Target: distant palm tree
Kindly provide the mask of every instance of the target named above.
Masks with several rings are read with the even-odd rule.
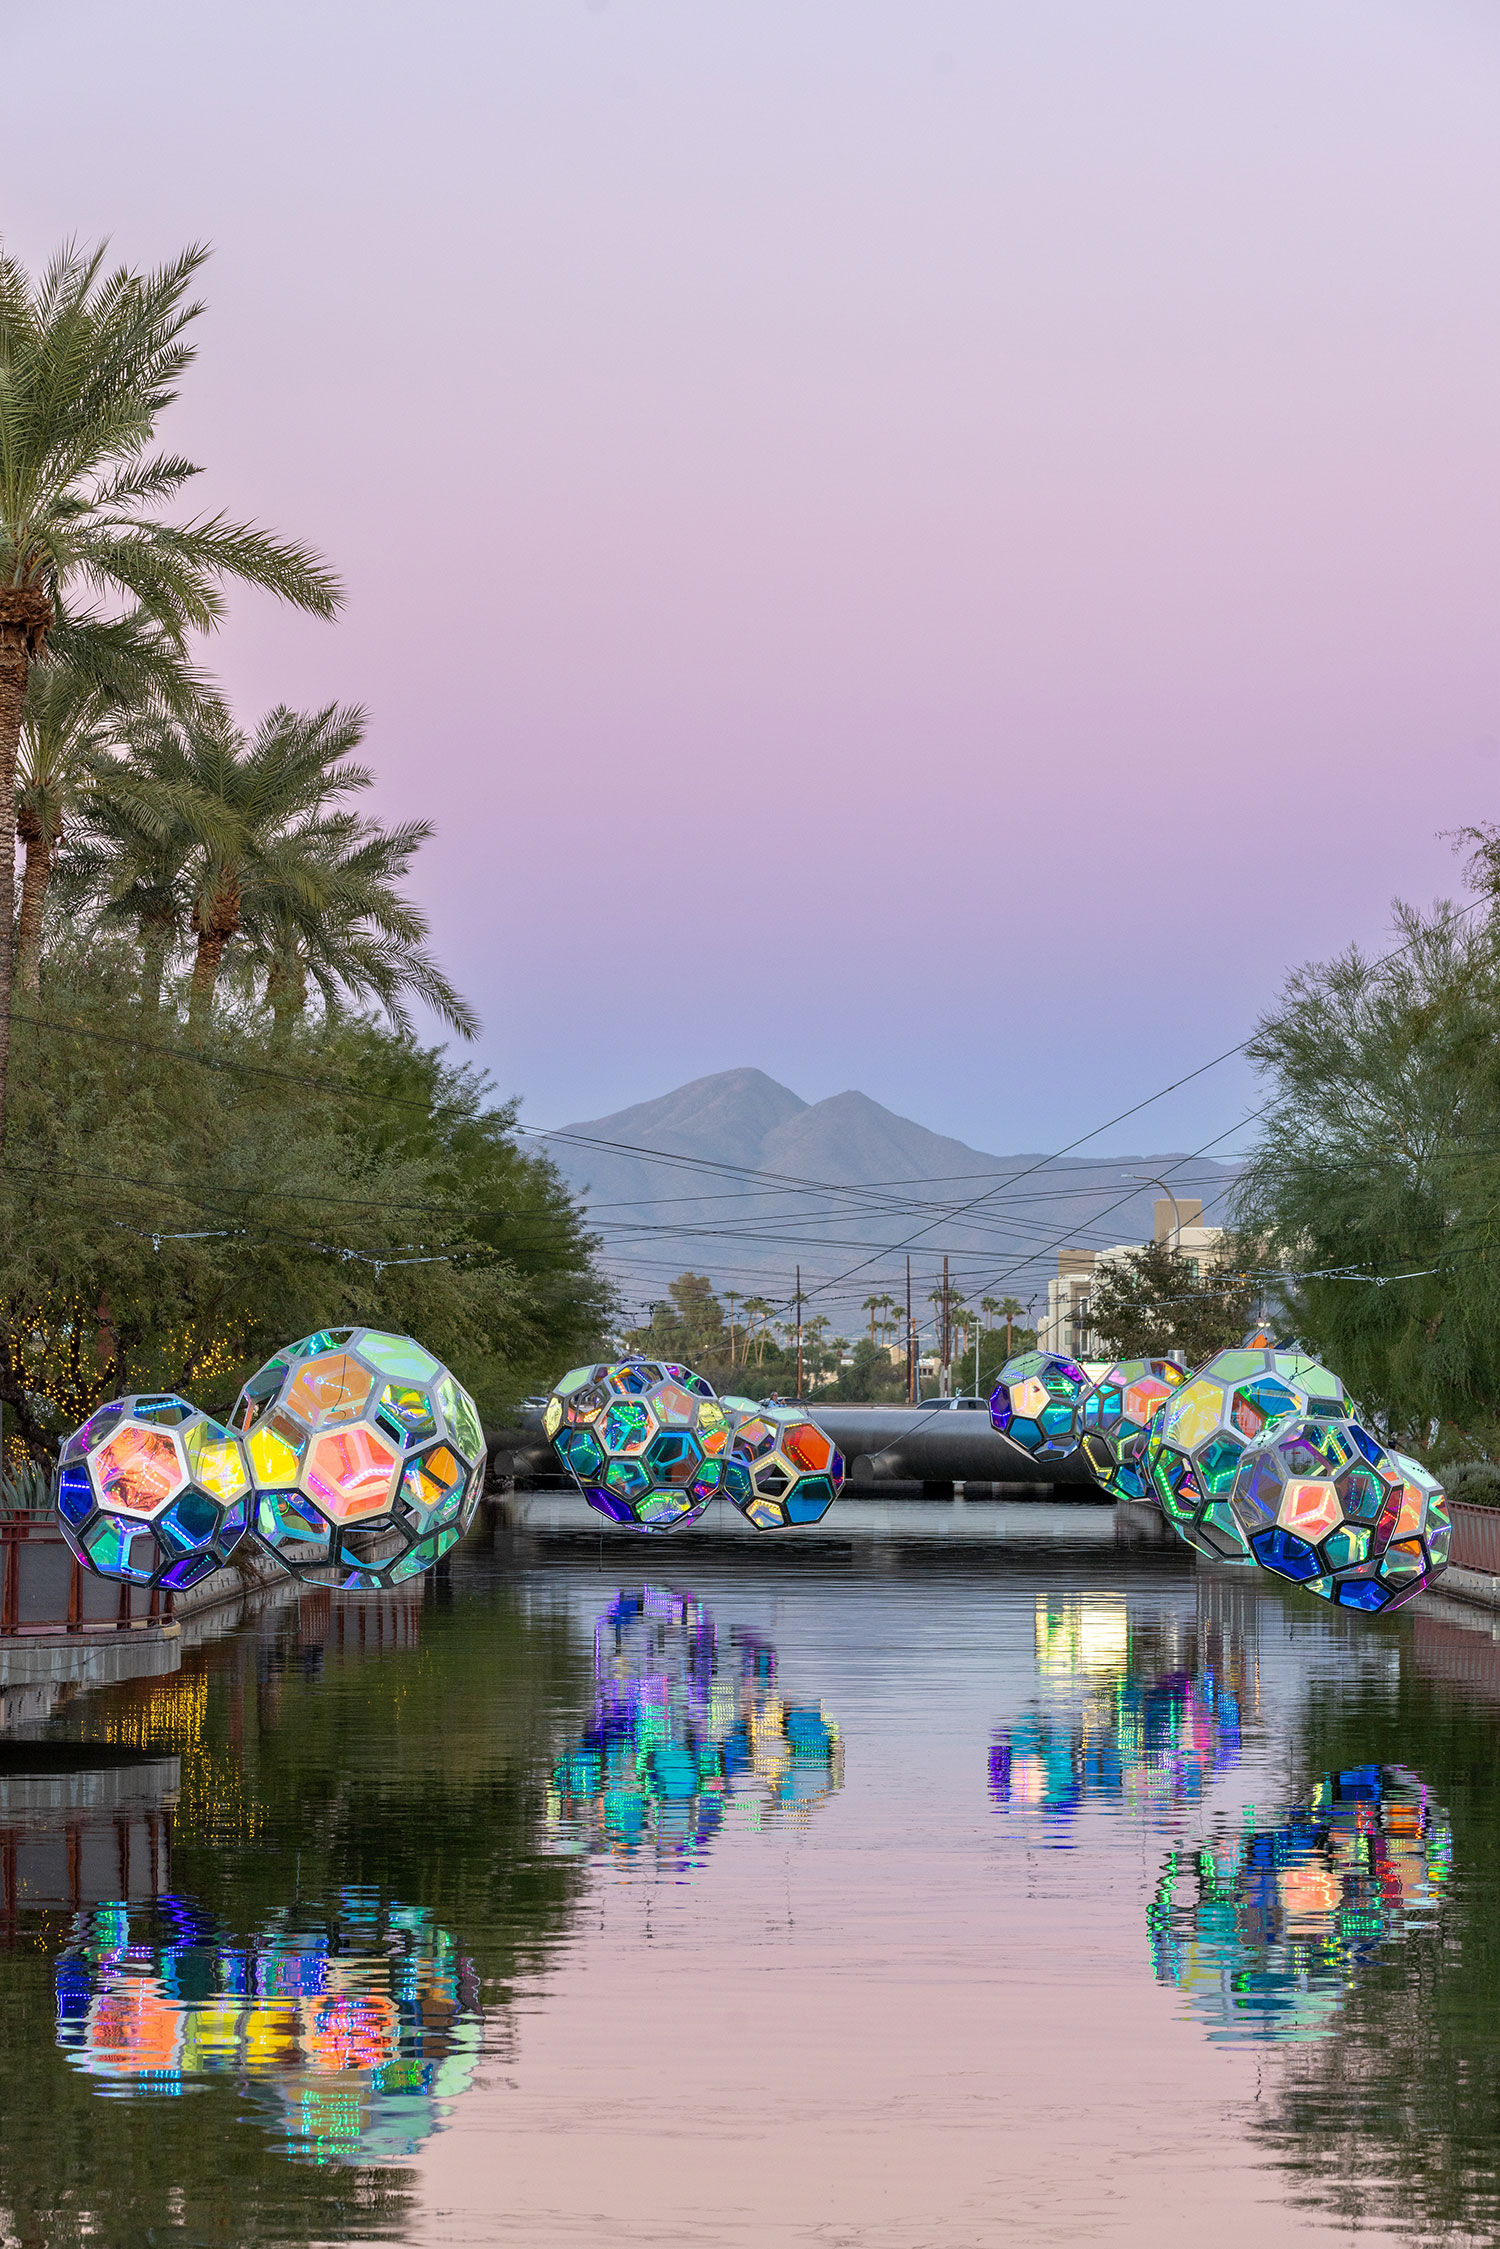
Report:
[[[873,1294],[864,1300],[861,1309],[869,1314],[869,1336],[872,1346],[875,1342],[876,1320],[877,1316],[891,1300],[886,1296]]]
[[[208,252],[195,246],[155,272],[103,271],[103,248],[88,252],[62,250],[35,283],[16,259],[0,254],[0,1133],[7,1101],[14,962],[16,775],[27,689],[32,669],[51,653],[86,673],[97,665],[106,616],[72,602],[76,588],[123,598],[179,649],[190,631],[213,629],[223,610],[225,581],[247,582],[320,616],[333,616],[341,599],[337,581],[313,551],[215,515],[172,524],[160,512],[198,470],[181,456],[150,455],[157,422],[196,353],[184,333],[203,308],[187,292]]]
[[[990,1296],[986,1296],[981,1299],[980,1308],[984,1316],[987,1331],[993,1326],[996,1315],[1001,1312],[1000,1301]]]
[[[763,1364],[768,1322],[774,1309],[770,1301],[758,1296],[745,1298],[744,1308],[748,1321],[758,1322],[758,1334],[757,1365]],[[749,1363],[749,1342],[747,1337],[745,1365]]]
[[[1018,1300],[1008,1295],[997,1307],[998,1313],[1006,1320],[1006,1346],[1007,1358],[1013,1355],[1012,1339],[1013,1323],[1024,1314],[1026,1307]]]

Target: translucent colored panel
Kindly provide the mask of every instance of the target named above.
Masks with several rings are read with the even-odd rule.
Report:
[[[617,1395],[626,1396],[639,1395],[652,1387],[655,1381],[661,1379],[659,1370],[647,1370],[643,1365],[624,1363],[611,1368],[606,1378],[609,1389]]]
[[[1139,1427],[1144,1428],[1153,1415],[1172,1394],[1170,1386],[1154,1375],[1132,1383],[1124,1394],[1122,1407],[1124,1418]]]
[[[1419,1541],[1402,1541],[1399,1545],[1393,1544],[1388,1550],[1381,1563],[1380,1572],[1382,1579],[1392,1582],[1405,1583],[1422,1574],[1426,1559]]]
[[[1219,1426],[1224,1404],[1224,1393],[1217,1385],[1199,1378],[1177,1393],[1163,1411],[1162,1432],[1185,1449],[1192,1450],[1208,1438]]]
[[[1369,1531],[1362,1527],[1347,1524],[1329,1534],[1323,1544],[1324,1563],[1331,1569],[1337,1570],[1366,1561],[1368,1556],[1370,1539]]]
[[[201,1416],[185,1431],[182,1441],[191,1480],[221,1501],[228,1502],[238,1498],[247,1488],[249,1481],[240,1442],[219,1424]]]
[[[554,1394],[548,1401],[544,1415],[544,1433],[550,1439],[555,1436],[562,1423],[563,1409],[561,1399]]]
[[[443,1371],[437,1361],[412,1339],[376,1331],[367,1331],[358,1337],[355,1347],[360,1357],[381,1374],[429,1387],[438,1381]]]
[[[787,1429],[782,1438],[781,1449],[787,1458],[800,1470],[818,1473],[827,1473],[833,1447],[823,1432],[810,1423],[798,1423]]]
[[[730,1418],[719,1401],[711,1399],[699,1401],[697,1409],[697,1427],[701,1438],[706,1433],[710,1434],[721,1431],[727,1431],[730,1425]]]
[[[1329,1480],[1298,1480],[1287,1484],[1279,1509],[1279,1521],[1283,1526],[1315,1544],[1340,1524],[1343,1512],[1335,1485]]]
[[[562,1376],[555,1386],[555,1395],[565,1398],[592,1382],[595,1376],[595,1369],[591,1366],[571,1370]]]
[[[1045,1412],[1050,1402],[1050,1396],[1045,1386],[1039,1379],[1029,1378],[1018,1383],[1013,1382],[1009,1385],[1011,1412],[1030,1418],[1040,1418]]]
[[[784,1527],[786,1517],[782,1508],[778,1502],[767,1498],[757,1497],[750,1500],[744,1507],[743,1511],[747,1519],[758,1529],[772,1529]]]
[[[421,1466],[424,1477],[444,1495],[459,1490],[466,1479],[467,1469],[448,1446],[439,1446],[422,1457]]]
[[[728,1427],[704,1429],[700,1426],[699,1433],[699,1441],[706,1456],[715,1457],[724,1454],[730,1443],[731,1433]]]
[[[604,1480],[608,1488],[627,1499],[638,1499],[651,1490],[651,1482],[644,1467],[636,1460],[613,1460],[606,1471]]]
[[[793,1472],[780,1454],[758,1464],[753,1472],[753,1480],[756,1490],[763,1496],[779,1498],[785,1493],[794,1480]]]
[[[84,1535],[84,1547],[95,1569],[108,1576],[144,1583],[155,1575],[161,1556],[151,1533],[124,1519],[102,1518]]]
[[[604,1455],[592,1433],[582,1430],[572,1432],[561,1441],[560,1449],[575,1475],[586,1481],[599,1476],[604,1469]]]
[[[296,1493],[284,1492],[260,1495],[256,1510],[256,1528],[259,1535],[278,1545],[285,1540],[325,1542],[329,1527],[311,1503]]]
[[[820,1520],[835,1499],[833,1483],[824,1475],[811,1475],[800,1478],[787,1498],[785,1504],[788,1521],[795,1523],[810,1523]]]
[[[1347,1471],[1338,1480],[1338,1490],[1345,1515],[1355,1522],[1372,1525],[1379,1520],[1386,1495],[1386,1487],[1380,1478],[1368,1467]]]
[[[1207,1549],[1220,1559],[1229,1560],[1243,1556],[1245,1549],[1245,1542],[1234,1519],[1231,1507],[1227,1501],[1214,1501],[1204,1510],[1198,1525],[1199,1538]]]
[[[220,1526],[220,1510],[215,1501],[202,1491],[190,1486],[174,1500],[161,1516],[159,1528],[165,1543],[177,1552],[209,1546]]]
[[[700,1466],[689,1487],[694,1499],[708,1500],[719,1487],[721,1475],[721,1464],[715,1459],[705,1459]]]
[[[386,1383],[380,1393],[377,1410],[382,1422],[397,1429],[406,1443],[424,1442],[437,1434],[437,1422],[430,1394],[419,1386],[399,1383]],[[551,1399],[547,1411],[549,1421],[555,1412],[557,1422],[561,1421],[562,1409],[559,1401]]]
[[[1306,1363],[1299,1371],[1299,1380],[1311,1398],[1341,1403],[1344,1395],[1343,1386],[1339,1378],[1326,1369],[1314,1363]]]
[[[1377,1610],[1385,1606],[1390,1597],[1389,1590],[1374,1579],[1367,1578],[1338,1585],[1335,1597],[1339,1605],[1369,1611]]]
[[[741,1503],[749,1498],[752,1490],[749,1469],[737,1460],[732,1459],[725,1464],[723,1487],[732,1499]]]
[[[663,1528],[675,1523],[693,1511],[693,1504],[684,1492],[672,1491],[655,1491],[637,1505],[636,1514],[638,1521],[656,1528]]]
[[[193,1408],[174,1394],[152,1397],[138,1396],[131,1405],[131,1418],[158,1427],[178,1427],[192,1416]]]
[[[696,1402],[686,1390],[673,1383],[664,1383],[653,1393],[652,1407],[660,1422],[691,1425],[695,1416]]]
[[[72,1458],[97,1446],[114,1429],[126,1412],[124,1401],[112,1401],[98,1409],[70,1440],[65,1457]]]
[[[300,1368],[284,1393],[283,1406],[314,1427],[356,1419],[368,1403],[374,1387],[374,1378],[366,1368],[346,1352],[333,1352],[312,1359]]]
[[[173,1437],[162,1431],[141,1428],[126,1423],[95,1452],[90,1463],[102,1506],[149,1514],[160,1508],[187,1480]]]
[[[585,1497],[591,1507],[613,1521],[620,1523],[630,1523],[634,1518],[632,1502],[595,1486],[585,1488]]]
[[[162,1574],[161,1582],[164,1587],[174,1592],[184,1590],[212,1574],[221,1564],[213,1553],[198,1553],[189,1555],[172,1563]]]
[[[655,1484],[685,1485],[690,1482],[703,1457],[694,1439],[685,1432],[664,1432],[655,1439],[645,1455],[645,1464]]]
[[[1215,1381],[1225,1384],[1237,1383],[1264,1371],[1264,1361],[1259,1353],[1245,1350],[1227,1350],[1214,1356],[1204,1369],[1204,1373]]]
[[[339,1350],[341,1346],[354,1331],[344,1329],[318,1331],[291,1346],[288,1355],[290,1359],[296,1360],[309,1358]]]
[[[1266,1568],[1300,1582],[1305,1582],[1321,1573],[1316,1555],[1303,1539],[1280,1527],[1275,1527],[1256,1534],[1251,1542],[1256,1557]]]
[[[63,1468],[59,1481],[58,1505],[63,1516],[76,1526],[83,1523],[94,1509],[94,1496],[87,1470],[79,1464]]]
[[[1244,1448],[1238,1438],[1226,1435],[1218,1438],[1204,1447],[1198,1458],[1197,1464],[1201,1481],[1208,1492],[1215,1495],[1226,1494],[1231,1490]]]
[[[337,1522],[347,1522],[385,1512],[390,1502],[398,1460],[390,1445],[371,1428],[358,1426],[326,1432],[312,1439],[301,1481],[323,1510]]]
[[[757,1417],[742,1422],[734,1433],[733,1450],[736,1457],[744,1459],[754,1459],[774,1450],[777,1436],[777,1427],[762,1417]]]
[[[307,1443],[307,1433],[288,1417],[274,1411],[246,1440],[246,1451],[253,1481],[262,1488],[288,1485],[296,1480]]]
[[[604,1416],[601,1428],[602,1442],[609,1453],[635,1453],[644,1449],[654,1433],[656,1425],[644,1402],[638,1399],[621,1399],[612,1404]]]
[[[485,1438],[478,1411],[468,1392],[459,1384],[453,1382],[442,1385],[442,1401],[449,1420],[449,1427],[461,1450],[472,1460],[483,1459],[485,1452]]]

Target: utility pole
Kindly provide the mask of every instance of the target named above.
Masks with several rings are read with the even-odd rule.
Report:
[[[797,1367],[797,1397],[800,1402],[803,1396],[803,1338],[802,1315],[802,1294],[800,1282],[800,1262],[796,1268]]]
[[[916,1404],[915,1371],[916,1366],[915,1349],[915,1339],[912,1314],[911,1279],[911,1261],[909,1253],[906,1258],[906,1334],[907,1354],[908,1406]]]
[[[949,1279],[949,1257],[945,1252],[943,1262],[942,1293],[942,1396],[951,1396],[951,1374],[952,1342],[950,1312],[951,1306]]]

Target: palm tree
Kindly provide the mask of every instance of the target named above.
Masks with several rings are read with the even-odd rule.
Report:
[[[1012,1355],[1012,1334],[1014,1321],[1024,1314],[1026,1307],[1012,1296],[1008,1296],[997,1306],[997,1312],[1006,1320],[1006,1343],[1007,1359]]]
[[[211,631],[222,613],[226,580],[256,585],[319,616],[333,616],[341,598],[337,582],[316,553],[215,514],[173,524],[159,514],[198,470],[181,456],[151,454],[157,423],[196,353],[185,332],[203,308],[187,292],[208,251],[195,245],[153,273],[103,272],[104,249],[60,251],[35,284],[17,260],[0,254],[0,1133],[6,1108],[14,964],[16,774],[30,673],[50,653],[86,673],[97,668],[105,614],[73,603],[78,588],[131,605],[179,649],[190,631]]]
[[[727,1289],[725,1294],[729,1312],[729,1330],[730,1366],[732,1371],[735,1364],[736,1349],[735,1342],[735,1309],[740,1300],[738,1293],[732,1289]]]
[[[861,1308],[869,1314],[869,1336],[872,1346],[875,1341],[876,1319],[890,1300],[885,1296],[873,1294],[864,1300]]]
[[[760,1296],[745,1298],[744,1308],[748,1321],[758,1321],[758,1340],[757,1365],[763,1364],[768,1322],[774,1308],[769,1301]],[[746,1362],[748,1366],[749,1342],[747,1337]]]
[[[980,1309],[984,1316],[986,1332],[994,1326],[995,1316],[1001,1312],[1000,1301],[990,1296],[986,1296],[981,1299]]]
[[[27,689],[17,770],[16,816],[25,859],[16,929],[16,977],[24,994],[39,990],[42,932],[48,891],[69,821],[111,797],[118,812],[144,834],[162,839],[186,809],[177,793],[136,774],[112,752],[124,713],[152,706],[186,708],[203,685],[177,652],[137,611],[100,629],[94,663],[86,669],[57,658],[32,670]]]

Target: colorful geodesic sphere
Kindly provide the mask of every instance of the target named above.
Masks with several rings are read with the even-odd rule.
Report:
[[[732,1418],[705,1380],[684,1366],[639,1358],[571,1370],[558,1383],[545,1409],[544,1427],[564,1468],[573,1475],[590,1505],[613,1522],[647,1533],[662,1533],[695,1521],[721,1486]]]
[[[410,1580],[443,1557],[467,1531],[482,1488],[486,1457],[482,1427],[473,1401],[448,1370],[412,1339],[368,1328],[322,1330],[279,1352],[246,1383],[234,1412],[235,1426],[242,1436],[254,1497],[253,1529],[260,1542],[300,1581],[372,1591]]]
[[[1254,1558],[1262,1567],[1344,1607],[1370,1611],[1399,1606],[1424,1589],[1447,1565],[1451,1527],[1442,1486],[1415,1462],[1391,1451],[1348,1413],[1335,1417],[1292,1415],[1273,1424],[1241,1457],[1230,1498],[1235,1520]]]
[[[723,1482],[725,1492],[742,1515],[756,1530],[772,1530],[815,1523],[821,1519],[838,1495],[844,1479],[844,1460],[827,1434],[799,1407],[767,1407],[746,1399],[726,1398],[720,1402],[733,1413],[733,1426]]]
[[[1040,1461],[1060,1461],[1076,1451],[1075,1411],[1090,1382],[1086,1370],[1074,1360],[1050,1352],[1031,1350],[1006,1361],[990,1399],[990,1419],[995,1429]]]
[[[1199,1368],[1164,1404],[1147,1439],[1141,1461],[1153,1495],[1185,1541],[1210,1559],[1248,1564],[1253,1560],[1229,1501],[1243,1452],[1275,1421],[1288,1414],[1336,1414],[1345,1409],[1344,1385],[1327,1369],[1297,1350],[1245,1346],[1221,1351]]]
[[[1141,1458],[1156,1415],[1186,1378],[1185,1370],[1164,1357],[1117,1360],[1083,1394],[1075,1411],[1075,1431],[1081,1453],[1099,1484],[1114,1497],[1141,1501],[1151,1495]]]
[[[60,1526],[72,1551],[87,1568],[105,1579],[182,1591],[223,1567],[249,1529],[251,1501],[247,1465],[239,1438],[177,1395],[139,1394],[105,1403],[61,1448],[57,1487]]]

